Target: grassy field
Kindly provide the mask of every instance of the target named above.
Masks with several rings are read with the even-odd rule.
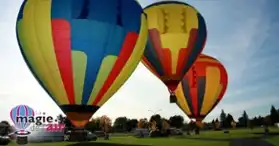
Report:
[[[201,135],[184,136],[165,138],[136,138],[132,136],[114,137],[113,136],[107,141],[100,139],[99,138],[96,142],[80,143],[63,142],[57,143],[36,143],[32,144],[32,143],[28,144],[28,146],[89,146],[93,145],[102,146],[152,146],[169,146],[173,145],[178,146],[186,146],[184,145],[191,146],[229,146],[230,141],[231,139],[240,138],[262,137],[264,135],[260,134],[252,134],[254,133],[258,133],[263,132],[263,129],[255,129],[251,131],[252,130],[246,129],[240,129],[236,130],[230,130],[230,134],[225,134],[221,131],[205,131],[200,134]],[[265,138],[263,139],[269,142],[275,146],[279,146],[279,135],[275,135],[277,136],[273,136]],[[270,131],[275,133],[275,132],[279,133],[279,128],[274,128],[269,130],[272,130]],[[10,146],[14,146],[17,144],[10,144]]]

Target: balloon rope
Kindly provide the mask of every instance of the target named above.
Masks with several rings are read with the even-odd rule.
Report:
[[[183,9],[182,12],[183,10],[182,15],[183,18],[182,19],[183,26],[182,26],[185,33],[187,33],[188,32],[187,27],[187,9]]]
[[[168,15],[167,17],[168,13],[163,9],[161,9],[163,17],[163,25],[162,23],[163,27],[162,34],[163,34],[167,33],[168,29],[168,25],[167,27],[168,23],[167,25],[168,21]],[[160,23],[159,21],[158,24]]]
[[[192,87],[196,87],[197,73],[194,65],[193,64],[192,71],[192,84],[193,82]]]
[[[169,89],[168,89],[171,95],[175,95],[175,92]]]

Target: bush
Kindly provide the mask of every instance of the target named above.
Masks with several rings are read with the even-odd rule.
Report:
[[[10,139],[8,139],[4,138],[6,139],[0,138],[0,145],[8,145],[10,143]]]
[[[226,131],[225,129],[224,134],[229,134],[230,133],[227,129]]]
[[[167,137],[170,136],[171,133],[170,130],[166,130],[166,131],[161,133],[162,138],[163,137]]]
[[[161,136],[161,132],[159,131],[151,131],[149,136],[152,137],[160,137]]]

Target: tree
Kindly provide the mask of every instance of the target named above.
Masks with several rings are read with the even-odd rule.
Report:
[[[190,130],[189,125],[186,121],[183,125],[182,130],[185,131],[189,131]]]
[[[243,116],[238,119],[240,126],[245,127],[247,127],[249,122],[249,118],[247,113],[246,112],[245,110],[242,115]]]
[[[215,123],[215,119],[214,118],[211,122],[211,127],[214,129],[216,129]]]
[[[183,117],[179,115],[174,115],[176,116],[173,116],[169,118],[169,122],[170,126],[178,128],[182,128],[183,127],[184,119]]]
[[[162,130],[161,128],[162,133],[167,134],[168,136],[169,132],[170,125],[167,120],[163,119],[162,122]]]
[[[138,120],[136,119],[128,119],[128,121],[126,123],[127,128],[125,129],[129,132],[133,131],[131,130],[137,127]]]
[[[119,132],[123,132],[126,131],[127,127],[127,123],[128,121],[127,117],[118,117],[114,122],[113,126],[115,131]]]
[[[142,119],[140,119],[137,126],[139,128],[148,128],[148,122],[146,118]]]
[[[222,110],[220,116],[220,123],[223,129],[224,127],[225,129],[226,123],[226,114],[222,108]]]
[[[215,126],[216,128],[214,129],[220,129],[221,125],[221,123],[217,118],[215,121]]]
[[[232,115],[231,114],[227,114],[225,122],[225,127],[228,128],[232,126],[232,122],[234,122],[234,119]]]
[[[234,121],[233,120],[230,124],[233,129],[237,128],[236,127],[236,122]]]
[[[249,123],[249,118],[247,113],[246,112],[245,110],[242,115],[242,117],[238,118],[238,120],[239,126],[243,127],[247,127]]]
[[[169,129],[170,127],[170,125],[167,120],[163,120],[162,125],[162,129],[165,130]]]
[[[211,122],[211,124],[214,124],[215,123],[215,119],[214,118]]]
[[[271,107],[270,114],[271,124],[274,125],[274,124],[279,122],[279,114],[273,105]]]
[[[101,128],[100,123],[100,118],[93,118],[86,124],[85,128],[86,126],[86,129],[92,132],[101,130],[100,126]]]
[[[189,126],[189,130],[194,130],[196,128],[196,124],[195,121],[193,121],[191,120],[188,125]]]
[[[156,122],[156,127],[160,130],[162,127],[162,120],[160,115],[158,114],[154,114],[156,115],[151,116],[149,122],[151,123]]]
[[[257,126],[261,126],[264,125],[264,117],[260,116],[256,119],[258,119],[257,122]]]
[[[250,125],[254,127],[254,126],[258,126],[258,119],[259,118],[255,117],[254,118],[250,120]]]
[[[158,131],[159,130],[157,126],[157,122],[154,120],[150,122],[149,121],[150,125],[149,127],[150,131]]]
[[[264,118],[260,116],[256,117],[255,117],[250,120],[251,127],[252,126],[260,126],[264,125]]]
[[[271,125],[272,124],[271,117],[270,115],[269,115],[265,117],[264,120],[264,125],[267,126]]]
[[[100,125],[103,131],[105,132],[109,132],[109,131],[111,128],[112,122],[110,118],[108,116],[104,115],[100,117]]]
[[[243,117],[239,117],[238,119],[238,123],[239,127],[244,127],[244,122]]]

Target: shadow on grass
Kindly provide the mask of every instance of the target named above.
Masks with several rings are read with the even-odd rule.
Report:
[[[241,137],[224,138],[212,137],[213,138],[204,137],[200,137],[184,136],[180,136],[175,138],[188,139],[198,140],[205,141],[230,141],[242,139],[251,140],[251,141],[254,140],[264,139],[272,137],[277,136],[279,135],[279,132],[271,132],[268,134],[266,134],[262,132],[254,132],[256,133],[251,133],[255,136],[247,137],[243,137],[239,136]]]
[[[174,137],[177,139],[190,139],[194,140],[207,141],[221,141],[219,142],[224,141],[229,141],[232,139],[228,138],[216,138],[212,137],[214,138],[199,137],[184,136],[180,136],[178,137]]]
[[[235,139],[230,142],[230,146],[273,146],[273,145],[266,141],[259,139],[251,138],[247,138],[245,139]]]
[[[124,144],[110,143],[93,142],[79,142],[81,143],[70,144],[66,146],[150,146],[148,145],[140,145],[128,144]]]
[[[270,136],[278,136],[279,134],[279,132],[271,132],[266,135]],[[263,132],[256,132],[252,134],[256,135],[265,135],[265,133]]]

